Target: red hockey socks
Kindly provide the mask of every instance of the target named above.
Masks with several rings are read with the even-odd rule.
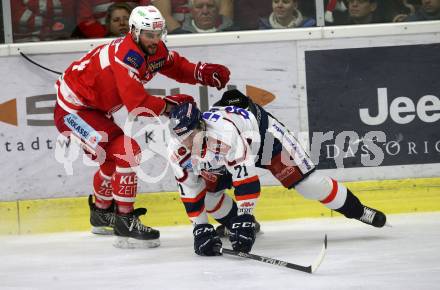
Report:
[[[113,189],[111,183],[111,176],[108,176],[104,174],[101,170],[99,170],[95,173],[93,182],[95,201],[95,206],[98,208],[102,209],[106,209],[110,207],[112,203],[113,199]]]
[[[132,212],[134,209],[134,205],[135,199],[137,192],[137,176],[132,168],[126,168],[116,167],[116,171],[113,176],[111,183],[113,188],[113,194],[117,207],[118,212],[124,214]]]

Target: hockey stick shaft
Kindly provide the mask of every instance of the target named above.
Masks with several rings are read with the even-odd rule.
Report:
[[[312,273],[311,270],[311,266],[307,267],[284,261],[266,257],[259,255],[241,252],[236,252],[230,249],[223,248],[222,251],[223,254],[237,256],[254,260],[262,262],[269,264],[293,269],[308,273]]]
[[[221,253],[224,254],[241,257],[258,261],[277,266],[284,267],[304,272],[308,273],[312,273],[316,271],[316,270],[322,262],[324,258],[326,252],[327,246],[327,236],[325,236],[323,246],[320,253],[313,264],[309,266],[304,266],[293,263],[288,262],[255,254],[246,253],[242,252],[237,252],[233,250],[224,248],[221,249]]]
[[[36,62],[30,58],[25,54],[22,52],[19,53],[27,60],[33,64],[43,69],[56,74],[61,75],[62,73],[48,68]]]

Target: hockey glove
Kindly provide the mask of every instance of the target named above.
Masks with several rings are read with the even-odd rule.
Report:
[[[167,105],[164,114],[166,115],[170,114],[169,113],[175,105],[176,106],[181,105],[181,104],[189,102],[195,102],[193,97],[189,95],[183,94],[175,94],[177,95],[167,96],[164,99]]]
[[[229,238],[232,244],[232,248],[236,251],[244,252],[246,253],[250,252],[255,241],[256,234],[255,233],[255,229],[256,225],[254,216],[249,214],[244,214],[235,217],[231,219],[231,223],[230,234]]]
[[[203,85],[214,87],[220,90],[224,88],[229,81],[230,72],[228,68],[222,65],[218,64],[203,63],[199,62],[196,67],[195,72],[195,76],[199,83]]]
[[[220,250],[222,246],[222,243],[214,228],[211,224],[199,224],[195,226],[193,231],[194,239],[194,249],[196,254],[203,256],[214,256],[221,255]]]

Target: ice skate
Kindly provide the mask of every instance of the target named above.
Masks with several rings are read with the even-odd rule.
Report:
[[[386,223],[386,217],[384,213],[378,210],[363,205],[360,201],[351,191],[347,189],[347,195],[346,200],[344,204],[341,208],[334,210],[351,219],[353,218],[358,220],[366,224],[376,227],[380,228],[386,225],[391,226]]]
[[[362,216],[358,218],[355,218],[362,222],[373,226],[376,227],[380,228],[387,224],[386,221],[386,217],[384,213],[375,209],[370,208],[366,206],[364,206],[364,210]]]
[[[114,203],[107,209],[103,209],[97,208],[93,202],[92,194],[91,196],[90,194],[88,199],[90,211],[90,223],[92,227],[91,230],[92,233],[102,235],[113,235],[114,231],[113,229],[115,220]]]
[[[160,232],[150,227],[143,225],[138,217],[146,214],[147,210],[144,208],[137,208],[132,213],[124,214],[116,214],[115,217],[114,233],[117,237],[113,245],[118,248],[151,248],[158,247],[160,244],[159,236],[160,238]]]

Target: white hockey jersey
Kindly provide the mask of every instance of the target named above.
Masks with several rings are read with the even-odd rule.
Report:
[[[178,183],[182,199],[189,217],[193,218],[205,213],[204,200],[206,193],[206,183],[215,182],[219,176],[229,173],[232,177],[232,183],[239,213],[252,213],[260,194],[260,184],[255,165],[256,158],[260,145],[260,135],[257,121],[252,113],[239,107],[229,106],[227,107],[214,107],[209,111],[203,113],[203,118],[206,124],[206,131],[202,131],[201,142],[195,142],[191,151],[174,138],[170,142],[169,147],[170,161]]]

